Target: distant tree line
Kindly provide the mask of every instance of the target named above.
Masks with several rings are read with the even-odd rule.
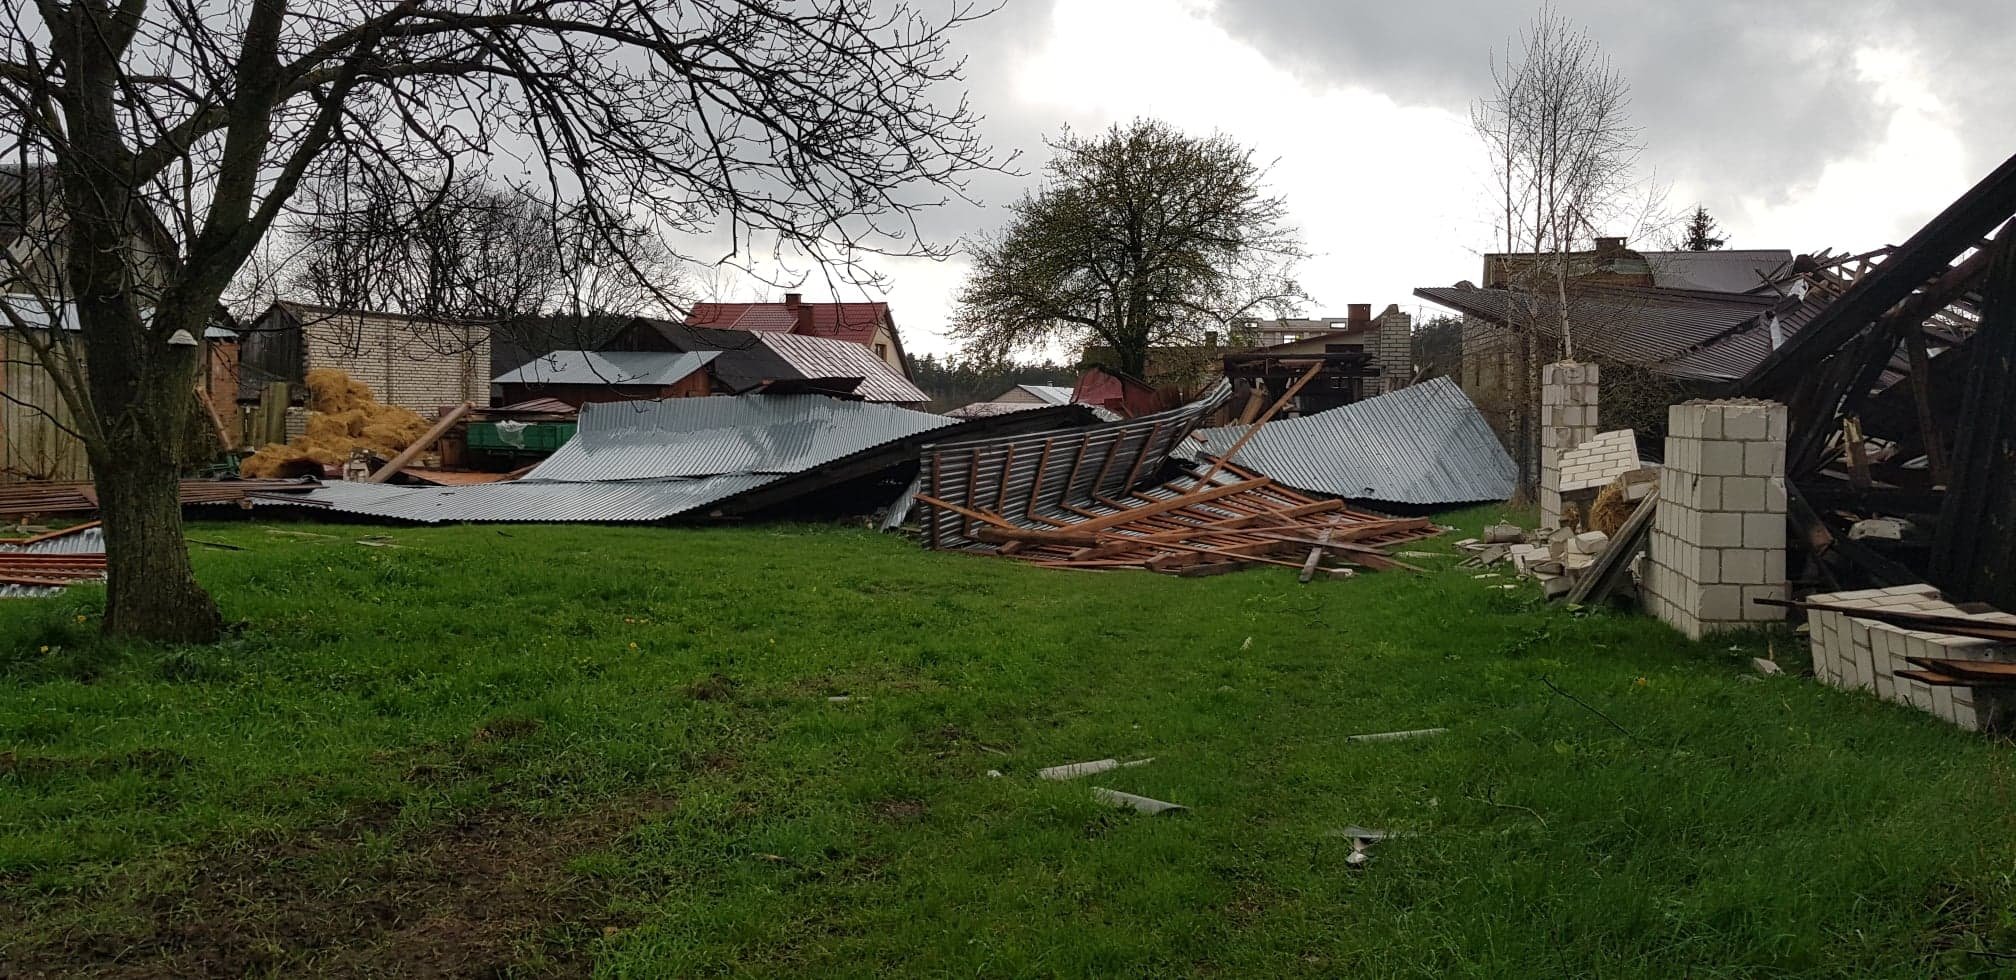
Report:
[[[994,399],[1016,385],[1029,384],[1074,386],[1080,370],[1073,366],[1048,362],[1034,363],[990,362],[984,359],[962,358],[952,354],[942,358],[927,354],[920,357],[907,357],[913,381],[932,397],[928,410],[941,412],[976,402]]]

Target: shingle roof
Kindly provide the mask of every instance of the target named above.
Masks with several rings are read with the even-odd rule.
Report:
[[[1765,337],[1764,350],[1769,350],[1764,313],[1796,309],[1800,304],[1772,295],[1755,295],[1650,287],[1582,285],[1570,288],[1570,319],[1577,355],[1642,366],[1678,377],[1720,381],[1739,376],[1763,354],[1754,351],[1754,339],[1708,352],[1746,334]],[[1555,297],[1513,290],[1440,287],[1415,289],[1415,295],[1482,320],[1487,324],[1528,323],[1544,336],[1558,339]]]
[[[1482,415],[1452,379],[1438,378],[1365,400],[1300,418],[1267,422],[1242,448],[1233,462],[1296,489],[1360,500],[1420,506],[1498,501],[1511,497],[1516,480],[1517,468]],[[1248,428],[1237,425],[1199,431],[1205,452],[1225,452]]]
[[[673,385],[703,368],[719,356],[719,352],[645,352],[558,350],[549,353],[492,379],[491,384],[574,385],[632,385],[656,387]]]
[[[1652,272],[1654,284],[1659,287],[1743,293],[1755,292],[1764,288],[1767,280],[1783,278],[1792,267],[1794,256],[1788,249],[1756,249],[1752,250],[1665,251],[1641,252]]]

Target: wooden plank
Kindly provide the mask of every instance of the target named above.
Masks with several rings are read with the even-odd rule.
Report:
[[[1335,527],[1325,527],[1318,537],[1316,546],[1310,549],[1297,580],[1302,584],[1306,584],[1310,582],[1331,538]]]
[[[1909,663],[1933,672],[1955,678],[1992,683],[2016,684],[2016,663],[1960,660],[1918,657],[1905,657]]]
[[[992,525],[1001,530],[1034,534],[1043,534],[1051,532],[1028,531],[999,517],[957,505],[920,492],[916,497],[918,501],[959,515],[971,521],[975,520]],[[964,534],[977,540],[985,540],[976,537],[977,529]]]
[[[1931,386],[1931,364],[1923,330],[1913,323],[1905,331],[1905,345],[1910,364],[1910,381],[1920,436],[1935,485],[1946,486],[1951,478],[1951,470],[1946,456],[1944,436],[1939,429],[1932,403]]]
[[[1218,455],[1212,466],[1200,479],[1201,483],[1210,483],[1222,467],[1231,462],[1246,442],[1268,421],[1290,402],[1297,393],[1320,373],[1324,365],[1318,361],[1299,379],[1223,453]]]
[[[473,402],[465,401],[442,417],[418,439],[403,450],[384,466],[368,476],[363,482],[381,484],[387,481],[420,455],[474,408]]]
[[[41,542],[58,539],[66,536],[102,526],[102,521],[95,520],[61,529],[47,532],[29,538],[21,542],[23,546],[36,544]]]

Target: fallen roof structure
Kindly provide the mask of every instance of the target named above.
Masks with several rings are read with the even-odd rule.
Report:
[[[1683,380],[1713,382],[1739,379],[1770,351],[1774,315],[1780,337],[1792,334],[1827,302],[1818,297],[1810,304],[1799,298],[1624,285],[1572,284],[1567,294],[1577,356],[1636,366]],[[1553,343],[1559,343],[1559,301],[1554,295],[1499,288],[1454,287],[1416,288],[1415,295],[1491,325],[1525,325]]]
[[[1729,389],[1731,394],[1782,401],[1790,408],[1786,470],[1795,542],[1808,549],[1810,578],[1830,591],[1861,585],[1894,586],[1927,580],[1952,595],[2016,607],[2016,492],[2016,295],[2016,240],[2009,223],[2016,210],[2016,157],[2010,158],[1901,245],[1861,261],[1844,275],[1845,289]],[[1876,515],[1915,517],[1938,528],[1929,554],[1882,554],[1842,533],[1847,523]]]
[[[0,598],[34,598],[57,594],[68,584],[104,579],[106,560],[102,528],[95,522],[37,535],[21,541],[0,541]]]
[[[1239,450],[1234,462],[1298,490],[1410,507],[1503,501],[1513,494],[1517,469],[1484,418],[1452,379],[1437,378],[1361,401],[1299,418],[1265,422]],[[1201,445],[1185,447],[1187,455],[1215,457],[1228,451],[1247,431],[1247,425],[1200,430]]]
[[[761,516],[794,507],[829,509],[861,502],[879,506],[896,497],[899,485],[913,477],[922,445],[947,433],[975,436],[1083,425],[1091,416],[1082,406],[1061,406],[1004,418],[965,422],[885,405],[813,395],[746,395],[602,403],[584,406],[576,436],[520,480],[471,486],[405,487],[351,483],[329,484],[285,502],[342,514],[412,522],[651,522],[685,516],[724,518]]]
[[[1138,568],[1183,575],[1215,574],[1261,563],[1302,569],[1304,582],[1317,573],[1350,574],[1349,568],[1323,566],[1324,560],[1371,568],[1408,567],[1381,552],[1378,546],[1435,534],[1425,520],[1396,521],[1350,511],[1341,500],[1316,500],[1234,466],[1216,465],[1165,477],[1171,455],[1189,436],[1199,420],[1229,397],[1230,385],[1222,384],[1202,400],[1179,408],[1116,423],[1031,436],[934,445],[928,450],[915,499],[928,510],[924,519],[927,543],[932,548],[1006,554],[1051,567]]]

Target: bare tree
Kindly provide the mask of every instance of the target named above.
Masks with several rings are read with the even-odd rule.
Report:
[[[1642,148],[1638,131],[1628,120],[1629,86],[1594,40],[1549,6],[1543,6],[1502,65],[1493,63],[1494,92],[1473,106],[1473,123],[1491,156],[1506,259],[1497,283],[1524,291],[1531,310],[1527,325],[1507,321],[1501,341],[1511,347],[1513,453],[1521,468],[1521,498],[1530,498],[1538,478],[1539,361],[1576,356],[1576,332],[1569,286],[1580,273],[1577,256],[1595,236],[1643,203],[1635,221],[1642,224],[1657,207],[1661,191],[1648,186],[1642,199],[1635,165]],[[1546,338],[1538,337],[1530,325],[1545,323]]]
[[[1211,331],[1225,332],[1260,309],[1288,316],[1304,297],[1291,272],[1306,253],[1282,198],[1265,194],[1266,171],[1247,150],[1223,135],[1194,138],[1161,121],[1137,120],[1086,140],[1067,133],[1054,143],[1044,188],[1011,205],[1012,219],[1003,233],[975,244],[973,268],[960,292],[952,333],[982,358],[1000,359],[1013,352],[1041,350],[1051,343],[1093,337],[1110,348],[1120,370],[1141,375],[1153,347],[1196,345]]]
[[[173,641],[207,641],[219,628],[218,608],[190,573],[174,481],[192,458],[186,431],[204,324],[232,280],[309,181],[338,174],[400,180],[518,161],[546,193],[582,214],[602,245],[620,254],[627,222],[642,221],[655,232],[730,241],[731,257],[760,249],[800,248],[845,264],[864,251],[942,255],[917,233],[916,213],[963,191],[963,174],[994,163],[966,104],[935,101],[960,76],[948,36],[981,12],[961,3],[928,17],[904,3],[857,0],[255,0],[239,4],[147,3],[142,0],[14,0],[0,12],[0,155],[49,169],[61,204],[44,236],[46,277],[18,275],[78,322],[77,342],[8,311],[8,323],[31,341],[75,418],[99,486],[110,567],[106,631]]]

